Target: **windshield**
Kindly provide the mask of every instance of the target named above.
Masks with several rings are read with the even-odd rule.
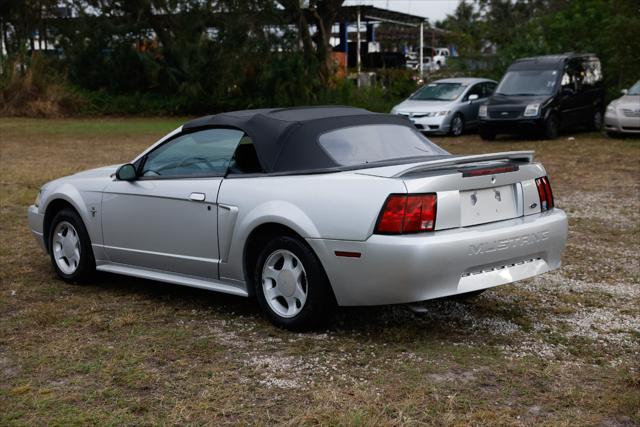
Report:
[[[427,100],[448,101],[452,101],[459,97],[464,91],[467,86],[459,83],[430,83],[420,89],[409,98],[413,100]]]
[[[448,155],[449,153],[434,144],[417,131],[407,126],[395,125],[364,125],[339,129],[322,134],[319,138],[319,143],[334,161],[343,166],[351,166],[377,162],[416,157],[427,157]]]
[[[627,94],[630,95],[640,95],[640,81],[638,81],[637,83],[630,88]]]
[[[558,79],[559,74],[557,70],[524,70],[522,71],[511,71],[506,73],[496,90],[496,93],[502,95],[517,95],[524,96],[549,95],[553,93]]]

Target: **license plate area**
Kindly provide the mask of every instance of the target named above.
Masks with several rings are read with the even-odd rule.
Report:
[[[516,193],[515,184],[490,188],[462,191],[460,192],[461,214],[461,224],[463,227],[513,218],[518,216]]]

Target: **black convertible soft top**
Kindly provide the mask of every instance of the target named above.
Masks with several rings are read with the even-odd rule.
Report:
[[[414,128],[411,122],[403,116],[375,113],[364,109],[339,106],[321,106],[292,108],[243,110],[207,116],[190,121],[183,126],[183,132],[190,132],[210,127],[230,127],[242,130],[252,139],[261,165],[265,172],[270,173],[319,170],[341,167],[319,145],[318,138],[323,133],[340,128],[371,124],[391,124]]]

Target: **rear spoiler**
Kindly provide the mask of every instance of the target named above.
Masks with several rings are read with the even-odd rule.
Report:
[[[401,177],[411,173],[445,168],[451,166],[456,166],[489,161],[509,161],[521,163],[530,163],[533,161],[534,151],[509,151],[511,152],[494,153],[477,155],[459,156],[423,162],[396,173],[393,177]]]

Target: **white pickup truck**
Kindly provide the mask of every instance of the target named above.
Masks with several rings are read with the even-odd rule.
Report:
[[[447,61],[451,54],[448,48],[436,48],[434,51],[434,55],[432,59],[433,63],[439,67],[442,67],[447,65]]]

